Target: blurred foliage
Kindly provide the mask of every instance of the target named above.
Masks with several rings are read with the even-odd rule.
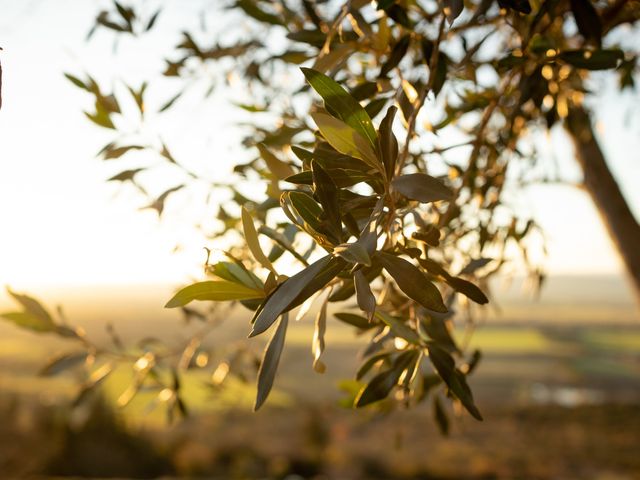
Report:
[[[530,131],[551,127],[583,104],[589,70],[614,69],[620,76],[620,88],[633,87],[638,57],[607,40],[611,31],[638,18],[638,2],[492,0],[468,1],[386,0],[314,1],[238,0],[211,7],[225,28],[215,43],[206,35],[186,31],[166,60],[165,77],[173,77],[181,87],[164,105],[149,107],[145,98],[151,79],[138,87],[124,86],[137,107],[137,121],[169,114],[197,79],[211,82],[207,95],[221,82],[241,81],[253,102],[236,105],[256,119],[243,126],[244,146],[256,154],[250,162],[236,165],[227,183],[213,182],[182,165],[160,137],[151,145],[138,143],[125,127],[128,111],[119,107],[123,99],[100,86],[90,75],[66,77],[93,98],[93,107],[85,115],[98,126],[114,131],[115,138],[99,152],[104,160],[121,162],[123,170],[108,181],[130,182],[148,195],[138,176],[158,163],[127,165],[141,150],[182,172],[183,181],[148,199],[148,206],[162,216],[166,200],[199,184],[226,193],[227,202],[215,206],[219,230],[212,243],[227,248],[225,260],[204,265],[210,279],[184,287],[167,304],[210,327],[222,302],[237,302],[253,312],[250,337],[273,331],[260,363],[241,352],[214,367],[212,384],[221,386],[228,375],[241,376],[259,364],[256,409],[264,403],[273,385],[292,310],[300,306],[296,319],[309,315],[314,303],[317,307],[311,364],[321,374],[328,318],[348,323],[371,338],[347,403],[359,408],[372,404],[384,411],[431,401],[434,419],[445,434],[449,430],[447,399],[481,420],[466,378],[481,357],[457,344],[450,332],[457,312],[472,330],[478,306],[487,303],[488,279],[512,260],[514,248],[540,284],[545,277],[529,251],[545,247],[535,221],[520,217],[511,200],[521,186],[537,181],[557,181],[552,175],[535,175],[537,154]],[[187,413],[180,391],[180,371],[199,362],[199,336],[175,359],[160,353],[163,347],[148,341],[134,354],[113,343],[134,364],[134,380],[119,402],[124,405],[142,388],[158,389],[157,402],[169,405],[169,412]],[[24,310],[3,317],[27,328],[67,335],[80,341],[84,349],[60,358],[44,370],[49,374],[83,362],[87,368],[87,392],[112,369],[108,353],[95,348],[78,330],[54,321],[36,301],[13,294]],[[103,28],[119,35],[142,36],[162,20],[161,5],[149,15],[115,1],[112,9],[100,13],[90,33]],[[193,300],[213,302],[208,314],[191,307]],[[294,262],[301,267],[292,277],[280,273]],[[204,72],[215,65],[215,78]],[[446,139],[460,140],[443,146]]]

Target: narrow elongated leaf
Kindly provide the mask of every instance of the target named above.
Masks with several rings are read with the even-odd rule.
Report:
[[[386,114],[380,125],[378,140],[378,148],[387,173],[387,178],[393,178],[398,154],[398,142],[392,130],[393,122],[397,111],[397,107],[393,106],[388,109]]]
[[[445,282],[458,292],[463,294],[472,300],[480,304],[486,304],[489,300],[479,287],[472,283],[459,277],[454,277],[448,273],[445,269],[436,262],[430,259],[419,259],[420,265],[427,269],[431,274],[443,277]]]
[[[368,175],[361,170],[341,169],[326,170],[336,186],[342,188],[349,187],[362,182],[367,182],[372,180],[372,177]],[[307,170],[296,174],[286,178],[285,181],[296,184],[303,185],[313,185],[313,176],[311,171]]]
[[[330,297],[329,301],[332,302],[344,301],[350,299],[355,293],[355,287],[353,279],[344,279],[342,284]],[[362,269],[366,279],[370,282],[379,276],[382,269],[379,263],[375,259],[371,259],[373,263],[371,267],[366,267]]]
[[[617,49],[610,49],[608,50],[598,50],[594,51],[586,50],[565,50],[558,55],[558,58],[578,68],[590,70],[603,70],[616,68],[620,62],[624,59],[624,51]]]
[[[192,284],[178,291],[165,306],[165,308],[172,308],[184,306],[194,300],[207,301],[223,301],[253,299],[265,297],[263,291],[247,287],[238,283],[226,281],[205,281]]]
[[[359,407],[363,407],[372,403],[382,400],[387,397],[400,378],[404,370],[405,370],[417,361],[418,355],[416,351],[406,351],[399,355],[394,362],[391,368],[378,374],[361,390],[356,398],[354,406]]]
[[[282,180],[294,174],[295,173],[293,169],[289,164],[284,162],[276,157],[267,147],[261,144],[258,144],[257,147],[259,150],[262,158],[265,162],[270,171],[279,179]]]
[[[376,305],[376,299],[371,290],[370,284],[369,283],[361,269],[354,273],[354,282],[357,302],[360,309],[363,311],[367,312],[369,321],[371,321],[375,313]]]
[[[254,406],[254,411],[257,411],[263,404],[271,391],[284,345],[286,336],[286,332],[288,324],[288,314],[285,313],[282,317],[274,334],[267,346],[265,350],[258,374],[257,389],[257,394]]]
[[[280,204],[283,211],[291,221],[293,223],[313,237],[316,242],[327,250],[331,250],[339,240],[322,222],[321,217],[323,212],[319,205],[315,202],[311,196],[300,191],[287,191],[282,193],[280,200]]]
[[[445,319],[439,317],[435,315],[425,315],[420,318],[418,323],[419,333],[421,337],[428,341],[433,341],[448,352],[458,352],[459,350],[447,326]]]
[[[257,313],[253,324],[253,328],[249,336],[253,337],[267,330],[282,313],[291,309],[290,305],[298,296],[314,279],[326,267],[330,264],[332,257],[328,255],[315,262],[308,267],[283,282],[266,301],[261,309]],[[301,303],[314,293],[314,291],[300,301]]]
[[[448,311],[443,302],[440,292],[435,285],[428,280],[424,273],[411,263],[403,259],[385,252],[378,252],[376,255],[382,265],[394,279],[401,290],[408,296],[426,308],[434,311],[444,313]]]
[[[374,315],[390,327],[394,335],[403,339],[412,344],[418,345],[421,343],[420,338],[416,332],[403,321],[378,309]]]
[[[0,317],[13,323],[17,326],[38,332],[50,332],[57,331],[59,327],[44,307],[35,299],[26,295],[16,293],[7,288],[8,294],[23,307],[25,311],[9,312],[0,314]]]
[[[429,175],[422,173],[415,173],[397,177],[391,182],[394,189],[409,199],[425,203],[443,200],[451,200],[453,197],[453,191],[439,180]]]
[[[54,324],[45,322],[39,317],[28,312],[9,312],[0,314],[0,317],[13,323],[19,327],[40,332],[48,332],[53,331],[57,328]]]
[[[376,323],[371,322],[366,318],[359,315],[354,314],[345,312],[334,313],[334,317],[343,322],[355,327],[359,329],[366,330],[370,329],[376,326]]]
[[[137,169],[126,170],[119,173],[108,179],[107,181],[119,181],[123,182],[128,181],[132,181],[138,173],[144,170],[143,168],[135,168]]]
[[[481,289],[471,282],[467,281],[458,277],[449,277],[446,281],[449,285],[457,291],[463,294],[475,302],[482,305],[488,303],[489,301],[485,294],[483,293]]]
[[[477,258],[479,259],[474,259],[469,262],[459,273],[460,275],[471,274],[477,270],[485,266],[493,260],[492,258]]]
[[[75,352],[73,353],[66,353],[58,356],[49,361],[49,363],[38,373],[42,376],[50,376],[55,375],[71,368],[85,361],[88,355],[88,352]]]
[[[356,380],[360,380],[370,371],[373,366],[382,360],[388,359],[392,353],[391,351],[384,351],[371,356],[360,366],[356,374]]]
[[[306,266],[309,265],[305,258],[296,251],[292,243],[299,229],[294,225],[289,224],[285,229],[284,234],[278,231],[264,225],[260,225],[258,232],[272,239],[277,245],[274,246],[268,257],[272,262],[276,260],[286,251],[293,255],[295,258]]]
[[[343,271],[347,264],[343,259],[334,257],[329,260],[329,261],[317,274],[303,289],[288,307],[287,311],[301,305],[307,299],[324,287],[332,280]]]
[[[331,146],[341,153],[363,160],[369,165],[380,170],[380,163],[377,159],[372,146],[360,133],[342,121],[324,113],[316,112],[311,115],[323,136]]]
[[[482,416],[475,405],[471,391],[467,384],[465,376],[455,367],[455,362],[448,352],[431,342],[428,346],[429,357],[435,369],[454,395],[460,400],[463,405],[472,416],[478,420],[482,420]]]
[[[314,334],[312,342],[312,352],[314,356],[313,365],[314,370],[319,373],[324,373],[326,370],[326,366],[320,359],[325,347],[326,320],[327,312],[328,296],[322,304],[321,308],[317,315],[315,325]]]
[[[339,191],[333,180],[327,173],[316,161],[312,161],[311,165],[312,169],[313,182],[315,194],[323,208],[329,227],[332,232],[337,239],[342,238],[342,227],[339,200]]]
[[[599,46],[601,42],[602,34],[602,24],[599,15],[590,0],[570,0],[571,9],[580,33],[585,39],[594,41]]]
[[[285,192],[282,196],[289,199],[291,204],[303,221],[303,224],[309,225],[312,229],[317,230],[321,228],[321,220],[322,210],[320,207],[311,196],[305,193],[296,191],[292,191],[290,192]],[[298,220],[292,218],[292,221],[297,222]]]
[[[370,266],[371,264],[371,259],[365,247],[359,242],[352,243],[339,245],[334,248],[333,253],[343,258],[350,263],[359,264]]]
[[[262,290],[264,285],[260,278],[242,266],[240,262],[228,262],[224,261],[208,267],[208,270],[215,275],[225,280],[236,283],[239,283],[251,289]]]
[[[302,71],[310,85],[318,92],[325,102],[326,107],[337,114],[338,118],[355,130],[366,139],[367,139],[372,147],[376,145],[376,133],[370,117],[356,99],[351,96],[346,90],[331,78],[317,71],[307,68],[301,68]]]
[[[49,313],[39,301],[32,297],[14,292],[9,288],[7,288],[8,294],[24,308],[26,312],[35,317],[44,325],[54,325],[55,323]]]
[[[439,396],[436,395],[433,400],[433,410],[434,418],[437,424],[442,435],[448,435],[449,431],[449,420],[446,412],[443,406]]]
[[[402,61],[408,50],[410,43],[411,39],[411,35],[406,34],[395,44],[386,62],[382,65],[381,70],[379,76],[384,77]]]
[[[261,265],[269,270],[277,277],[278,273],[277,272],[272,264],[263,252],[260,245],[257,232],[251,216],[247,210],[242,206],[242,223],[246,242],[253,256]]]

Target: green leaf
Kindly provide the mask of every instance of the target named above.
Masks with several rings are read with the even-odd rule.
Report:
[[[363,407],[372,403],[385,399],[397,383],[404,371],[417,361],[418,356],[416,351],[407,351],[400,354],[396,359],[390,369],[379,373],[365,386],[361,390],[356,398],[354,406],[358,407]]]
[[[360,309],[368,313],[369,321],[371,321],[374,315],[376,308],[376,299],[372,291],[369,283],[361,269],[354,273],[354,282],[357,302]]]
[[[70,74],[66,73],[63,75],[72,83],[77,87],[82,89],[88,92],[92,92],[91,88],[78,78]]]
[[[312,229],[317,230],[321,228],[321,220],[320,218],[323,212],[320,206],[315,202],[311,196],[305,193],[297,191],[285,192],[282,196],[289,199],[291,205],[302,219],[303,223],[309,225]],[[291,221],[299,221],[296,219],[292,218]]]
[[[329,266],[332,259],[331,255],[327,255],[291,277],[281,284],[277,288],[257,312],[253,324],[253,328],[249,336],[253,337],[263,332],[269,328],[281,314],[293,308],[291,305],[303,291],[325,268]],[[322,285],[300,301],[301,303],[312,294],[324,285]]]
[[[318,128],[329,144],[339,152],[362,160],[375,169],[380,170],[380,164],[370,143],[357,131],[342,121],[324,113],[316,112],[311,115]]]
[[[244,235],[249,249],[256,260],[265,268],[270,270],[277,278],[278,274],[273,265],[265,255],[262,250],[259,241],[257,232],[251,216],[247,210],[242,206],[242,214],[241,212]]]
[[[329,229],[333,234],[336,239],[341,240],[342,234],[342,227],[339,200],[339,191],[333,180],[321,166],[316,161],[312,161],[311,165],[312,171],[314,191],[315,195],[319,201],[323,208]]]
[[[384,77],[399,64],[406,54],[408,50],[410,44],[411,38],[411,34],[406,34],[395,44],[386,62],[382,65],[381,70],[379,76]]]
[[[403,339],[412,344],[419,345],[421,342],[420,338],[416,332],[403,321],[380,310],[376,310],[375,316],[389,326],[394,335]]]
[[[280,200],[280,204],[283,211],[292,222],[313,237],[316,242],[327,250],[331,250],[335,244],[340,242],[331,231],[323,223],[321,217],[323,212],[319,205],[315,202],[311,196],[300,191],[287,191],[282,193]]]
[[[479,259],[474,259],[469,262],[459,273],[459,275],[465,275],[473,274],[477,270],[485,266],[493,260],[492,258],[477,258]]]
[[[240,8],[249,16],[261,22],[276,26],[282,26],[283,22],[281,18],[277,16],[264,11],[258,5],[254,0],[236,0],[235,6]]]
[[[344,270],[347,265],[345,261],[340,258],[333,257],[326,266],[324,266],[314,278],[303,289],[300,293],[288,307],[287,311],[296,307],[302,304],[310,297],[326,285]]]
[[[225,280],[236,283],[239,283],[249,288],[259,290],[264,290],[264,283],[256,275],[249,271],[238,261],[230,262],[222,261],[208,267],[209,271],[213,274]]]
[[[289,224],[285,227],[284,234],[278,231],[264,225],[261,225],[257,231],[273,240],[276,244],[272,249],[268,256],[269,260],[273,262],[279,258],[286,251],[287,251],[307,267],[308,263],[307,260],[295,250],[293,243],[292,243],[299,229],[295,225]]]
[[[371,259],[365,247],[360,242],[356,242],[352,243],[342,244],[334,247],[333,253],[343,258],[347,261],[351,263],[369,266],[371,265]]]
[[[475,302],[482,305],[487,304],[489,301],[485,294],[483,293],[481,289],[471,282],[465,280],[458,277],[449,277],[446,281],[449,285],[457,291],[463,294]]]
[[[86,352],[75,352],[73,353],[67,353],[54,357],[38,374],[42,376],[50,376],[55,375],[71,368],[85,361],[89,354]]]
[[[594,51],[586,50],[565,50],[558,55],[558,58],[578,68],[590,70],[603,70],[616,68],[620,62],[624,59],[624,51],[617,49],[610,49],[608,50],[598,50]]]
[[[126,170],[119,173],[109,178],[107,181],[119,181],[123,182],[128,181],[133,181],[135,177],[139,172],[144,171],[144,168],[135,168],[137,169]]]
[[[415,173],[413,174],[404,175],[394,178],[391,184],[394,189],[409,199],[425,203],[443,200],[453,200],[453,191],[439,180],[429,175],[422,173]]]
[[[279,159],[270,151],[262,144],[258,144],[257,147],[259,149],[261,156],[267,165],[268,168],[278,179],[282,180],[294,174],[295,173],[292,167],[288,163],[284,162]]]
[[[14,292],[9,288],[7,288],[8,294],[24,308],[26,312],[35,317],[44,325],[56,325],[49,313],[39,301],[32,297]]]
[[[345,312],[334,313],[334,317],[343,322],[362,330],[367,330],[372,328],[376,326],[376,323],[371,322],[366,318],[359,315],[354,314]]]
[[[312,352],[314,356],[313,367],[314,370],[319,373],[324,373],[326,369],[325,364],[320,359],[325,348],[325,344],[326,322],[328,298],[325,298],[317,315],[316,319],[312,344]]]
[[[325,170],[337,187],[342,188],[349,187],[362,182],[367,182],[372,180],[372,177],[361,170],[356,170],[335,168]],[[286,178],[284,180],[290,183],[301,185],[313,185],[313,176],[311,170],[306,170]],[[322,162],[318,161],[317,163],[321,164]]]
[[[446,412],[443,406],[439,396],[435,395],[433,401],[433,410],[434,418],[437,424],[442,435],[448,435],[449,431],[449,420]]]
[[[1,317],[15,324],[16,326],[40,332],[47,332],[54,331],[56,327],[54,324],[45,322],[39,317],[28,312],[8,312],[6,313],[0,314]]]
[[[442,300],[440,292],[434,284],[429,281],[424,273],[411,263],[401,258],[385,252],[378,252],[376,255],[382,265],[394,279],[402,291],[408,296],[426,308],[438,312],[445,313],[448,311]]]
[[[458,352],[459,350],[447,326],[445,319],[434,315],[423,315],[418,322],[419,331],[422,338],[435,341],[439,346],[450,352]]]
[[[165,306],[165,308],[172,308],[185,306],[193,300],[208,301],[225,301],[251,299],[260,298],[264,297],[264,292],[256,289],[247,287],[238,283],[226,281],[206,281],[194,283],[178,291]]]
[[[472,416],[478,420],[482,420],[482,416],[475,405],[471,391],[467,384],[465,376],[456,368],[454,359],[443,349],[432,343],[427,345],[429,357],[435,369],[454,395],[460,400],[463,405]]]
[[[323,99],[328,110],[336,113],[337,117],[348,125],[369,141],[371,147],[375,146],[377,136],[371,119],[359,102],[354,98],[341,86],[331,78],[317,71],[307,68],[301,68],[302,71],[310,85],[314,88]]]
[[[398,143],[392,129],[394,119],[397,111],[397,107],[393,106],[388,109],[386,114],[380,125],[378,139],[378,149],[387,173],[387,178],[393,178],[398,154]]]
[[[254,409],[255,412],[262,406],[271,391],[284,345],[286,336],[286,332],[288,324],[288,314],[284,313],[274,333],[265,350],[258,374],[257,389],[257,394]]]
[[[382,360],[388,359],[392,353],[391,351],[384,351],[371,356],[367,359],[359,368],[356,374],[356,380],[361,380],[371,369],[374,365]]]
[[[461,278],[452,276],[441,266],[436,262],[430,259],[419,259],[419,264],[428,270],[430,274],[441,276],[445,281],[449,285],[458,292],[463,294],[477,303],[482,304],[486,304],[489,300],[479,287],[472,283]],[[484,260],[491,260],[487,259],[481,259]],[[479,262],[478,265],[483,262]]]

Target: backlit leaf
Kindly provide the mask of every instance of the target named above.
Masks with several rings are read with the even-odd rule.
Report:
[[[475,405],[471,391],[466,381],[465,377],[455,366],[455,362],[448,352],[434,344],[428,344],[429,357],[436,371],[447,385],[452,393],[456,396],[471,415],[478,420],[482,420],[482,416]]]
[[[252,337],[261,333],[268,329],[278,317],[284,312],[293,307],[290,306],[298,296],[321,272],[322,270],[330,264],[332,257],[329,255],[322,258],[304,269],[280,284],[273,294],[267,299],[263,306],[256,314],[252,330],[249,336]],[[322,285],[312,292],[305,298],[301,299],[300,304],[318,290],[325,285]]]
[[[274,333],[265,350],[258,374],[257,389],[257,394],[254,406],[254,411],[257,411],[263,404],[271,391],[284,345],[286,336],[286,332],[288,324],[288,314],[284,313]]]
[[[254,258],[264,267],[271,271],[274,275],[278,275],[272,264],[262,251],[259,241],[257,232],[251,216],[247,210],[242,206],[242,221],[245,240]]]
[[[453,197],[453,191],[439,180],[429,175],[422,173],[415,173],[404,175],[397,177],[391,182],[394,189],[409,199],[425,203],[444,200],[451,200]]]
[[[316,112],[311,115],[323,136],[331,146],[341,153],[363,160],[369,165],[380,170],[380,164],[371,145],[362,135],[345,123],[327,114]]]
[[[318,92],[323,99],[328,110],[335,112],[339,119],[348,125],[369,141],[371,147],[375,146],[377,136],[370,117],[356,99],[351,96],[346,90],[331,78],[317,71],[302,67],[302,71],[310,85]]]
[[[376,255],[382,265],[394,279],[401,290],[408,296],[426,308],[434,311],[443,313],[447,312],[447,308],[444,304],[440,292],[434,284],[430,282],[424,273],[411,263],[397,256],[384,252],[378,252]]]
[[[371,321],[376,309],[376,299],[372,291],[369,283],[361,269],[354,273],[354,282],[357,302],[360,309],[368,313],[369,321]]]
[[[197,282],[178,291],[164,307],[169,308],[181,307],[189,303],[194,300],[207,301],[226,301],[261,298],[264,297],[264,292],[259,290],[247,287],[238,283],[226,281],[217,281],[211,281]]]

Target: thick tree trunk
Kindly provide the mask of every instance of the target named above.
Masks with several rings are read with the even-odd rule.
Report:
[[[565,127],[572,138],[575,147],[576,157],[584,173],[584,186],[591,196],[600,214],[605,225],[623,260],[635,288],[636,297],[640,300],[640,226],[634,217],[619,187],[607,165],[606,161],[594,134],[589,115],[583,107],[576,107],[571,109],[565,123]]]

